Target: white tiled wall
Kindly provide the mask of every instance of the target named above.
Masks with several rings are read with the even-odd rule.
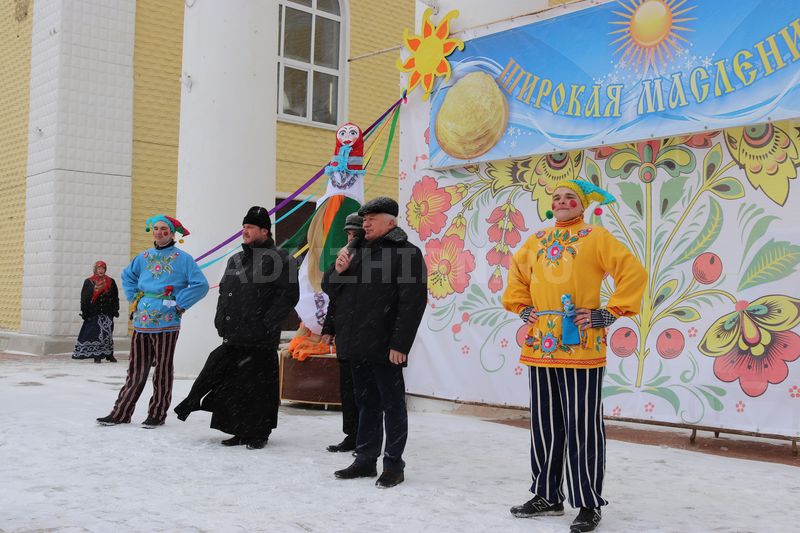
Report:
[[[37,0],[34,4],[31,70],[30,133],[26,211],[22,328],[23,333],[43,335],[75,335],[79,326],[79,297],[82,280],[90,274],[93,262],[101,258],[108,263],[110,273],[120,286],[119,273],[128,262],[131,189],[133,90],[133,54],[135,11],[135,0]],[[125,316],[116,323],[118,333],[123,333],[126,323]]]

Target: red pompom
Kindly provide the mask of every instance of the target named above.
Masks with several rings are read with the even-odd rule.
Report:
[[[602,215],[603,211],[604,210],[600,207],[598,207],[594,209],[594,213],[597,217],[598,216]]]

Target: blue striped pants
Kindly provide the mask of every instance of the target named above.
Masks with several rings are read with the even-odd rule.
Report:
[[[601,496],[605,467],[605,438],[601,396],[604,368],[582,369],[530,367],[531,451],[532,485],[530,491],[552,503],[559,503],[565,500],[562,486],[565,470],[570,504],[574,507],[586,507],[595,508],[608,504]]]

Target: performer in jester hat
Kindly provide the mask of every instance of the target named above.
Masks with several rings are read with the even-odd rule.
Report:
[[[609,193],[587,181],[570,180],[559,183],[552,196],[552,208],[556,221],[554,226],[536,231],[513,257],[506,290],[501,301],[506,309],[519,315],[529,326],[519,362],[529,367],[530,380],[532,500],[511,508],[512,515],[523,518],[564,514],[562,483],[566,466],[569,503],[581,509],[570,530],[575,533],[595,530],[601,518],[601,507],[608,503],[601,495],[605,468],[605,437],[602,415],[601,391],[606,360],[606,330],[617,318],[632,316],[639,312],[648,276],[638,259],[603,227],[589,225],[584,220],[584,212],[593,200],[605,205],[616,200]],[[605,275],[613,277],[615,289],[605,306],[601,306],[600,289]]]

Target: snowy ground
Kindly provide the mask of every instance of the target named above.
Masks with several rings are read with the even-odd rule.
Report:
[[[511,517],[507,507],[528,500],[529,473],[527,436],[525,430],[463,416],[411,412],[405,483],[388,491],[375,488],[373,479],[342,481],[333,478],[333,471],[350,464],[351,456],[325,452],[325,446],[340,439],[340,414],[282,406],[280,424],[263,451],[219,446],[224,435],[208,428],[209,413],[195,413],[183,424],[172,415],[163,427],[147,431],[136,424],[99,428],[93,419],[108,413],[123,379],[127,363],[101,364],[29,357],[0,363],[0,531],[259,531],[282,532],[396,531],[413,532],[566,532],[575,512],[559,517],[522,520]],[[610,441],[605,495],[612,504],[605,509],[600,532],[748,532],[797,531],[800,520],[800,473],[796,467],[717,457],[665,448]],[[174,399],[182,399],[192,383],[188,380],[176,380]],[[133,422],[145,419],[149,387],[140,402]]]

